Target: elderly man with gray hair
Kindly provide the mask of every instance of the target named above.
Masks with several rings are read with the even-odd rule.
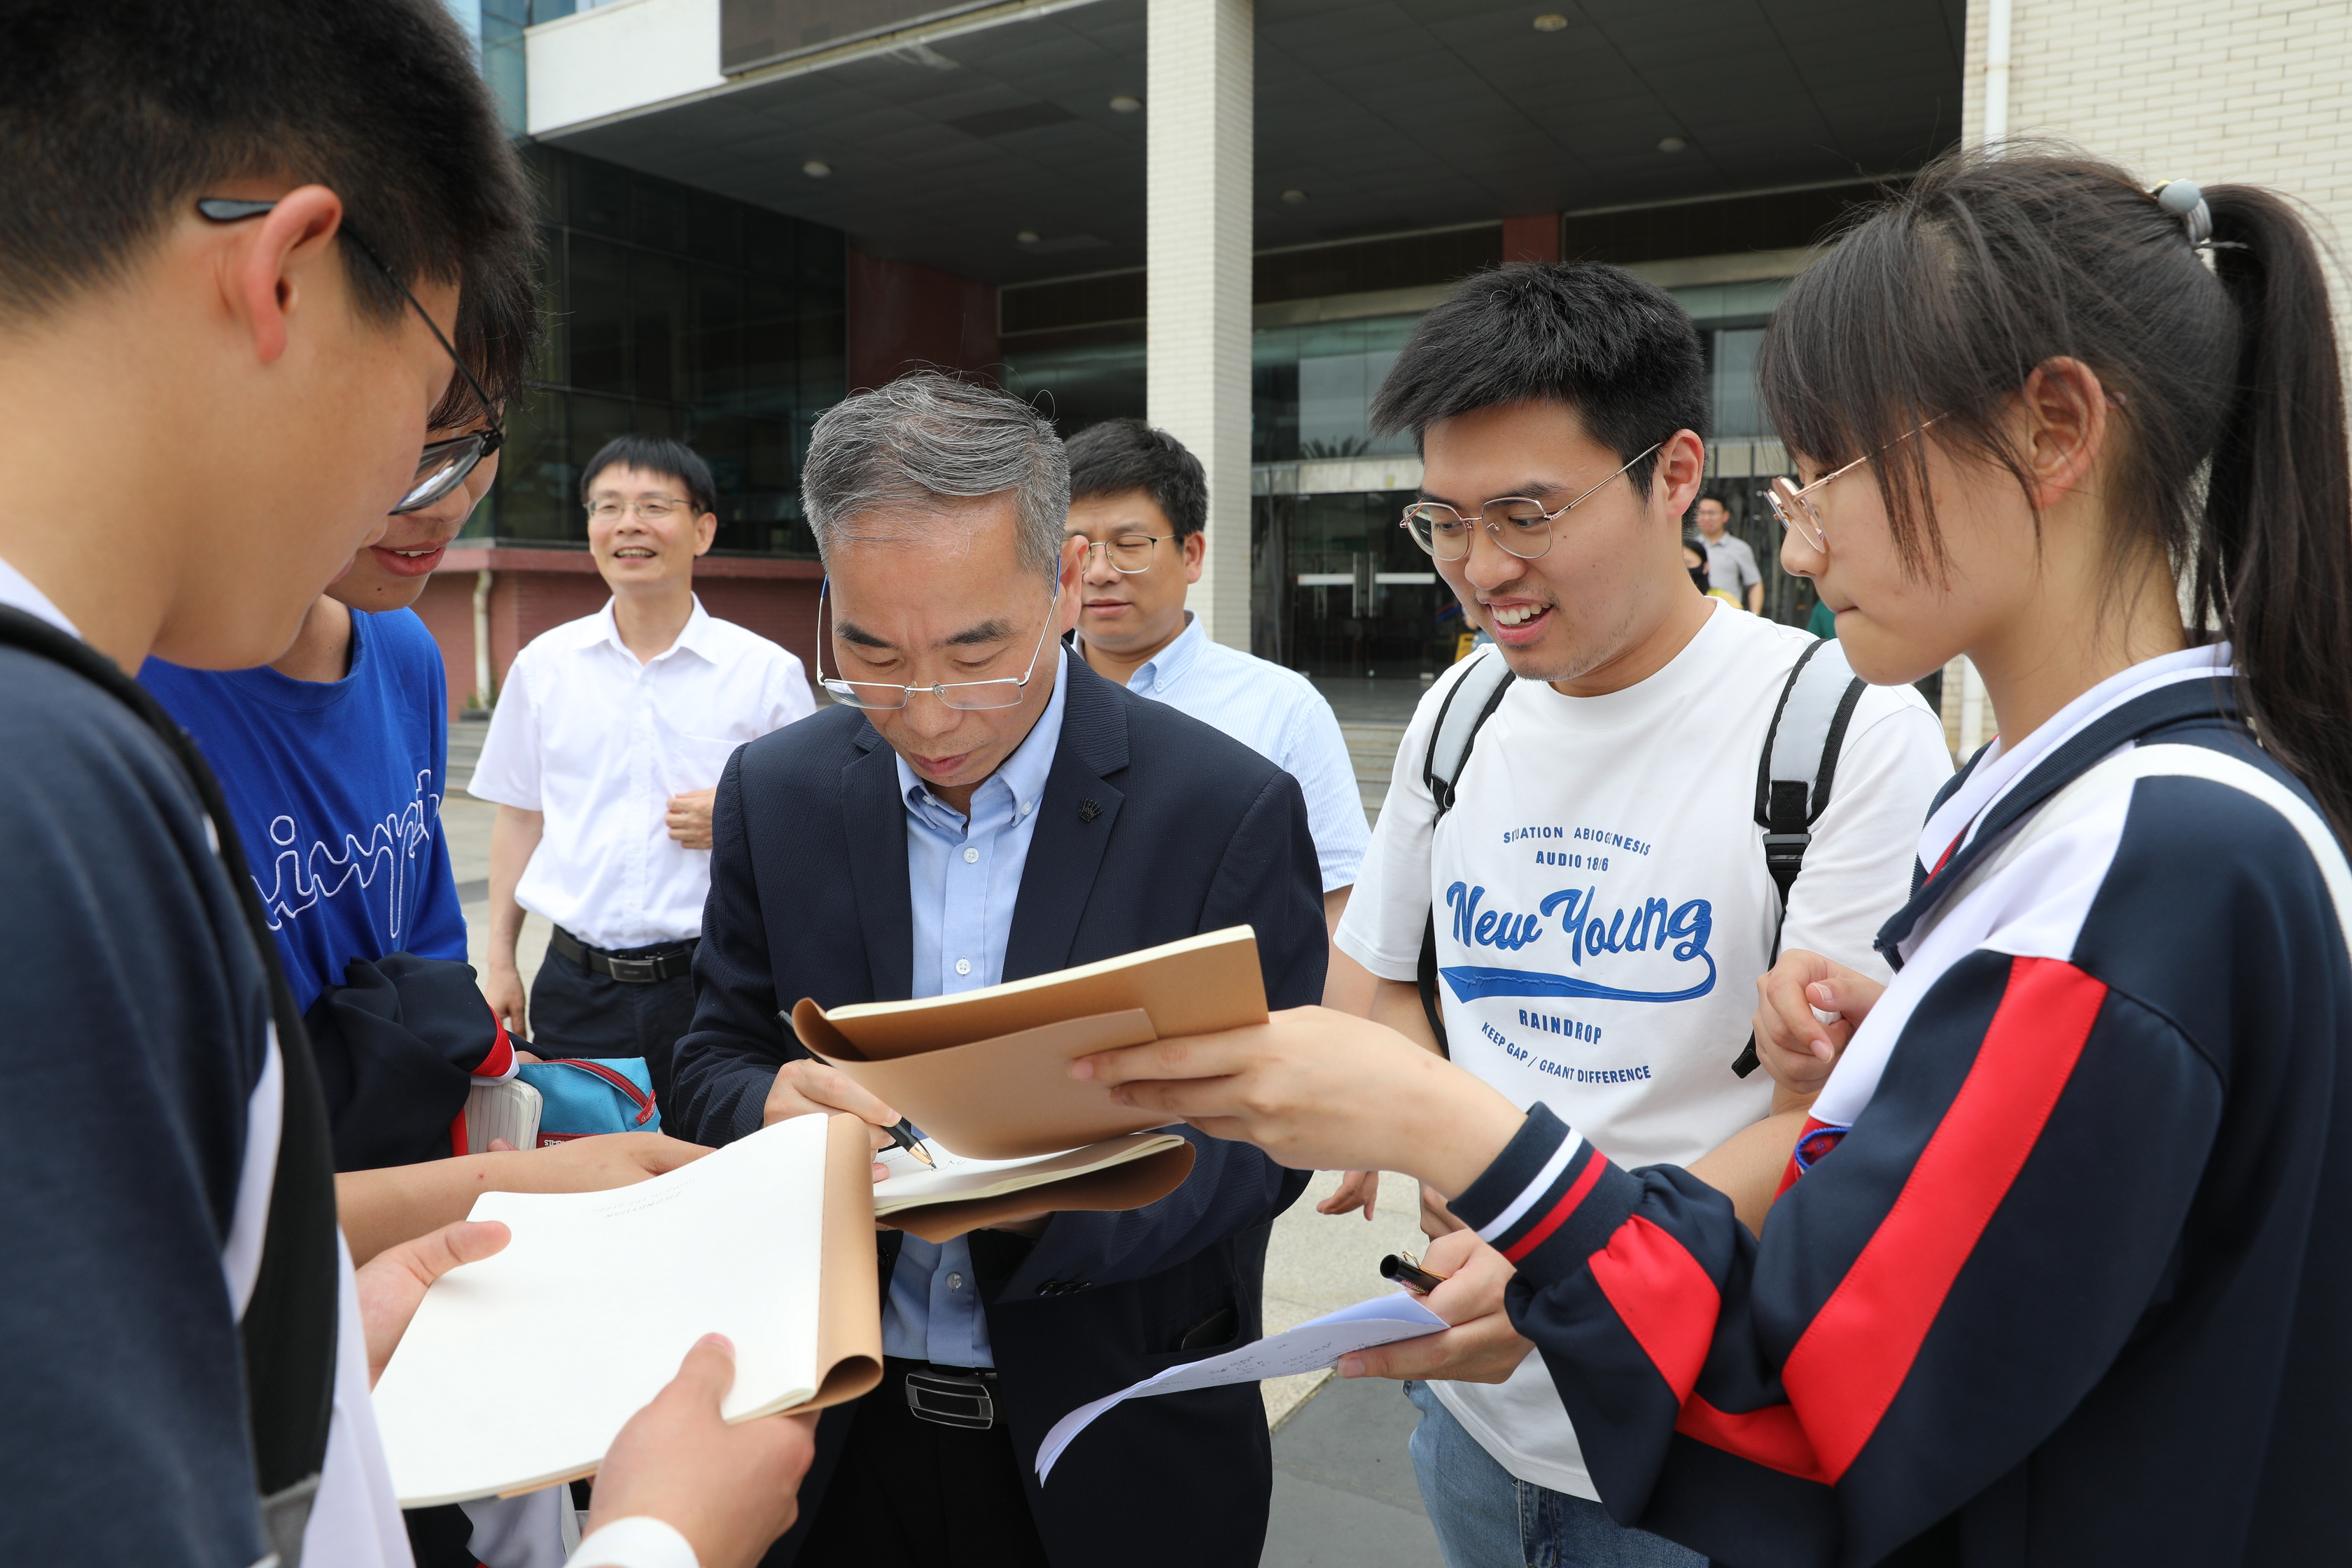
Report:
[[[777,1014],[806,995],[824,1005],[947,994],[1099,960],[1242,922],[1255,928],[1270,1006],[1317,1002],[1326,963],[1318,865],[1298,784],[1271,763],[1216,731],[1097,676],[1061,645],[1076,612],[1082,541],[1066,541],[1067,461],[1048,421],[1003,392],[926,373],[849,397],[818,421],[802,492],[826,570],[831,621],[819,674],[836,706],[737,750],[718,786],[694,1026],[678,1046],[674,1078],[682,1134],[719,1145],[790,1115],[842,1110],[885,1129],[898,1113],[799,1049]],[[1305,1184],[1248,1146],[1193,1135],[1197,1163],[1175,1194],[1137,1212],[1041,1214],[940,1246],[883,1231],[885,1383],[872,1395],[825,1414],[797,1526],[767,1561],[825,1568],[879,1561],[1012,1568],[1255,1563],[1271,1493],[1270,1449],[1254,1385],[1133,1401],[1103,1418],[1105,1432],[1061,1458],[1050,1491],[1036,1484],[1033,1460],[1049,1426],[1071,1409],[1177,1362],[1261,1332],[1254,1246]]]

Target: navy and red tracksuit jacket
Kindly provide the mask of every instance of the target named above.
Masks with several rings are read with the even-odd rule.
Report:
[[[2339,899],[2352,899],[2342,854],[2300,784],[2253,743],[2221,680],[2179,677],[2116,677],[2113,694],[1986,805],[1880,939],[1901,972],[1853,1039],[1817,1106],[1801,1176],[1784,1187],[1759,1241],[1720,1194],[1675,1167],[1617,1168],[1542,1107],[1454,1209],[1517,1263],[1508,1313],[1546,1358],[1610,1513],[1739,1568],[1829,1564],[2218,1564],[2352,1562],[2352,1073],[2345,1071],[2352,982]]]

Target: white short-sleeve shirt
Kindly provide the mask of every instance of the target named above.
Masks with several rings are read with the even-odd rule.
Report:
[[[1541,1100],[1622,1166],[1691,1163],[1769,1110],[1767,1075],[1732,1073],[1748,1037],[1756,977],[1769,966],[1778,901],[1752,815],[1759,754],[1785,677],[1813,637],[1722,606],[1664,669],[1624,691],[1580,700],[1536,681],[1517,682],[1479,732],[1451,811],[1437,824],[1423,766],[1435,717],[1465,666],[1450,670],[1423,699],[1405,736],[1358,889],[1336,934],[1337,945],[1381,978],[1412,983],[1432,907],[1450,1056],[1524,1107]],[[1869,688],[1857,706],[1788,912],[1782,941],[1884,979],[1872,938],[1906,897],[1919,824],[1952,767],[1939,722],[1914,689]],[[1538,1356],[1500,1385],[1433,1382],[1433,1391],[1497,1461],[1520,1479],[1594,1499],[1573,1429]]]
[[[1240,742],[1291,773],[1302,788],[1326,894],[1356,883],[1370,834],[1346,743],[1329,703],[1304,675],[1209,639],[1199,620],[1188,612],[1186,627],[1168,646],[1134,671],[1128,683],[1129,691],[1161,701]]]
[[[477,797],[544,815],[543,836],[518,885],[517,901],[595,947],[627,950],[698,936],[709,884],[709,851],[686,848],[669,837],[664,819],[670,796],[713,787],[736,747],[814,711],[814,699],[800,660],[777,644],[706,612],[698,600],[673,647],[641,665],[621,642],[610,600],[597,614],[551,628],[525,647],[509,671],[467,791]]]

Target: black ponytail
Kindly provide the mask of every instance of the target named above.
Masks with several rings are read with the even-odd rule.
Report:
[[[2029,489],[2029,473],[2005,430],[2011,401],[2037,365],[2064,356],[2089,364],[2116,401],[2110,418],[2127,447],[2106,469],[2116,581],[2153,554],[2181,578],[2198,637],[2213,633],[2232,643],[2246,711],[2264,745],[2307,783],[2340,836],[2352,837],[2352,474],[2337,347],[2319,250],[2296,212],[2278,195],[2247,185],[2207,188],[2213,246],[2210,268],[2187,226],[2119,168],[2066,152],[2021,153],[2013,142],[2000,158],[1963,151],[1937,161],[1904,192],[1864,214],[1832,250],[1793,283],[1762,349],[1758,377],[1767,412],[1787,445],[1830,468],[1869,455],[1904,564],[1917,577],[1941,577],[1948,563],[1927,495],[1927,440],[1903,440],[1933,418],[1928,438],[1958,456],[2003,467]]]
[[[2218,186],[2204,192],[2212,217],[2215,273],[2236,309],[2242,326],[2232,398],[2211,461],[2193,584],[2199,624],[2219,626],[2231,642],[2251,717],[2267,749],[2305,780],[2344,837],[2352,827],[2352,458],[2348,456],[2341,369],[2322,257],[2305,224],[2280,195],[2255,186]]]

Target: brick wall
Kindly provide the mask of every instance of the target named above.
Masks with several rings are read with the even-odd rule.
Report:
[[[2176,176],[2206,184],[2253,183],[2275,186],[2308,203],[2337,240],[2352,236],[2352,4],[2300,0],[2013,0],[2009,134],[2060,137],[2128,167],[2147,184]],[[1987,5],[1970,0],[1965,56],[1964,138],[1971,144],[1982,139]]]

